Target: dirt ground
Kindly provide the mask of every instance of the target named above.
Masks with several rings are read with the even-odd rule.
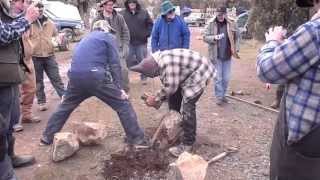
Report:
[[[230,100],[230,103],[222,107],[216,106],[211,82],[206,91],[198,103],[197,110],[198,125],[197,134],[197,142],[195,146],[195,153],[201,155],[207,160],[224,151],[229,147],[239,147],[239,152],[232,154],[224,159],[208,166],[208,179],[213,180],[268,180],[269,157],[268,157],[273,127],[277,114],[259,109],[241,102]],[[116,114],[107,106],[95,98],[91,98],[84,102],[74,111],[62,131],[72,131],[73,123],[83,121],[99,122],[108,126],[108,135],[102,145],[93,147],[84,147],[72,157],[62,162],[54,163],[50,160],[50,147],[39,147],[39,139],[49,117],[57,106],[59,100],[48,80],[46,80],[46,88],[49,105],[49,110],[45,112],[38,111],[36,104],[34,108],[34,114],[42,118],[42,123],[30,125],[24,125],[25,131],[16,134],[17,139],[16,150],[18,154],[34,154],[37,160],[35,165],[15,170],[20,180],[89,180],[112,179],[112,177],[103,178],[102,174],[105,160],[110,159],[110,155],[123,147],[124,134]],[[275,86],[270,90],[266,90],[264,84],[256,78],[255,59],[260,44],[253,41],[243,41],[241,49],[241,60],[233,60],[232,71],[232,78],[230,84],[230,90],[236,91],[240,90],[251,95],[238,96],[250,101],[260,100],[266,106],[272,103],[275,95]],[[149,79],[146,86],[141,84],[138,74],[130,73],[131,87],[130,95],[132,103],[137,113],[142,128],[153,128],[159,123],[160,117],[168,110],[165,105],[158,111],[146,107],[140,98],[143,92],[155,92],[159,87],[159,81]],[[56,57],[60,67],[60,73],[66,82],[66,73],[70,63],[71,52],[58,52]],[[200,34],[200,30],[192,27],[192,49],[200,51],[203,55],[207,55],[207,45],[197,38]]]

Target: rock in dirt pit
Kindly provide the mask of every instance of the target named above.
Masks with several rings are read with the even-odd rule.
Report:
[[[164,152],[158,150],[146,149],[141,149],[139,150],[132,150],[120,152],[111,155],[111,159],[105,162],[105,168],[103,173],[105,180],[128,180],[155,179],[166,179],[166,175],[168,171],[169,159],[168,155]]]

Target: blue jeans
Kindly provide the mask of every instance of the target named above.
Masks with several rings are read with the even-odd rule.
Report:
[[[147,44],[137,45],[131,45],[130,43],[129,48],[129,54],[127,58],[127,64],[129,68],[140,63],[147,55]],[[145,79],[146,78],[145,76],[141,74],[141,79]]]
[[[136,114],[130,102],[121,98],[121,90],[115,86],[112,82],[105,77],[103,72],[95,71],[96,72],[80,73],[82,74],[73,75],[69,82],[66,93],[64,97],[64,101],[60,104],[54,114],[50,118],[46,128],[43,135],[51,144],[52,140],[53,142],[54,134],[60,131],[66,122],[68,118],[72,112],[81,102],[90,97],[94,96],[96,97],[108,105],[117,112],[118,116],[126,134],[129,143],[134,143],[141,140],[144,136],[144,132],[139,126]]]
[[[62,97],[65,92],[64,85],[62,80],[59,74],[59,68],[54,56],[50,56],[52,57],[33,57],[33,61],[35,69],[36,81],[36,85],[37,89],[36,94],[38,102],[38,104],[42,104],[46,103],[46,97],[44,89],[45,89],[44,82],[44,73],[45,71],[52,85],[56,91],[59,96]]]
[[[0,151],[0,179],[9,180],[10,178],[10,180],[15,178],[15,176],[12,165],[11,160],[8,155],[8,145],[7,138],[9,130],[10,123],[12,119],[11,117],[12,115],[12,109],[14,105],[15,98],[18,98],[15,90],[16,86],[17,85],[14,86],[0,87],[0,111],[2,118],[1,116],[0,123],[0,146],[1,144]]]
[[[216,98],[221,100],[221,99],[225,98],[227,91],[230,78],[231,70],[231,60],[219,60],[219,58],[216,62],[215,66],[216,70],[215,82],[214,86],[215,90],[215,94]]]

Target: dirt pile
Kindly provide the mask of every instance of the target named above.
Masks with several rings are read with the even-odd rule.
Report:
[[[139,180],[146,179],[144,180],[151,179],[166,179],[166,175],[168,171],[169,159],[168,155],[163,151],[147,149],[142,149],[136,150],[125,151],[114,154],[111,155],[111,159],[105,162],[105,168],[103,173],[106,180]]]

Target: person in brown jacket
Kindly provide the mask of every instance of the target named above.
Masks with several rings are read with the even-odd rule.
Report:
[[[24,61],[27,66],[28,66],[29,71],[30,72],[26,74],[26,78],[24,82],[20,85],[20,107],[21,113],[20,122],[23,123],[37,123],[41,121],[40,119],[32,114],[32,107],[36,91],[36,87],[35,76],[34,66],[32,60],[33,46],[30,39],[30,31],[28,31],[23,34],[22,39],[24,50]],[[21,7],[17,6],[14,11],[17,13],[19,13],[24,10],[21,8],[26,8],[33,2],[30,0],[25,0],[24,3],[24,7]],[[23,126],[19,123],[13,127],[16,132],[18,131],[22,131],[23,130]]]
[[[61,98],[65,92],[64,85],[61,78],[59,74],[59,70],[58,65],[55,59],[54,52],[54,46],[52,42],[52,38],[57,35],[57,30],[53,22],[46,17],[43,13],[44,7],[42,3],[39,3],[38,6],[40,12],[40,16],[38,20],[31,25],[30,35],[31,41],[34,46],[32,57],[35,69],[37,90],[36,93],[40,111],[44,111],[47,110],[46,101],[46,96],[44,90],[44,78],[43,74],[45,71],[52,84],[57,93]]]

